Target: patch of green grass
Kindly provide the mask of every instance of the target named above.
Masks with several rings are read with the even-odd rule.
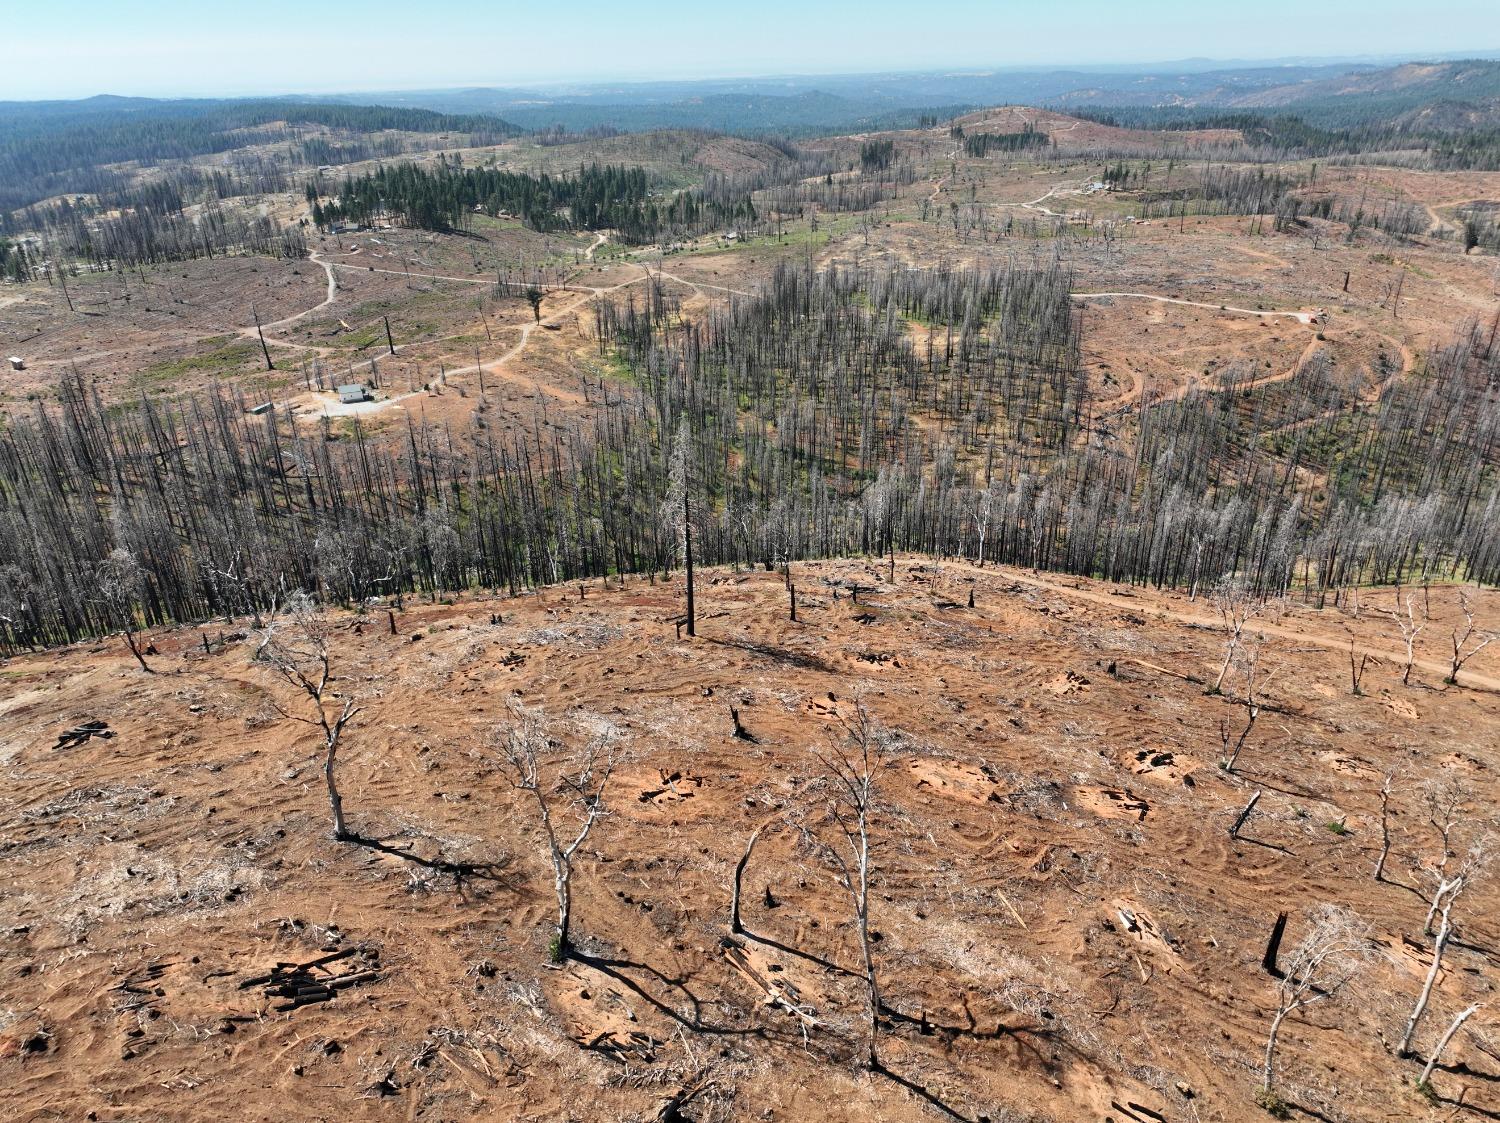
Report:
[[[494,217],[483,214],[474,214],[468,217],[475,232],[525,229],[524,223],[519,218],[506,218]]]
[[[247,362],[259,357],[259,345],[252,341],[229,342],[232,336],[217,336],[202,342],[214,349],[173,361],[156,364],[138,371],[137,380],[143,385],[169,383],[194,373],[220,373],[237,370]]]
[[[633,384],[639,384],[639,378],[637,373],[620,351],[615,350],[592,365],[594,374],[600,377]]]

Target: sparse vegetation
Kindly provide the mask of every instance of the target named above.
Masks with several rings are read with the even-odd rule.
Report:
[[[277,1087],[287,1116],[539,1116],[708,1121],[815,1114],[865,1120],[1374,1118],[1382,1112],[1500,1113],[1490,1003],[1497,593],[1500,562],[1500,316],[1491,316],[1496,223],[1488,106],[1434,104],[1409,90],[1490,90],[1500,64],[1431,64],[1395,74],[1363,67],[1330,93],[1334,66],[1173,77],[1184,106],[1072,113],[952,92],[1000,89],[1004,75],[927,75],[922,107],[891,109],[900,74],[845,97],[755,89],[626,106],[561,91],[514,104],[535,133],[508,126],[510,90],[425,91],[445,112],[280,101],[1,107],[0,330],[8,339],[0,418],[0,887],[0,1064],[17,1111],[196,1121],[211,1101]],[[1102,71],[1057,96],[1103,100],[1122,80]],[[1214,110],[1227,93],[1288,108]]]

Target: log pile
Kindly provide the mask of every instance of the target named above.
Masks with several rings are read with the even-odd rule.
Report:
[[[342,990],[380,979],[379,953],[366,947],[348,947],[303,963],[280,961],[268,972],[254,976],[239,983],[240,990],[263,987],[266,997],[283,999],[272,1007],[277,1011],[291,1011],[307,1005],[330,1001]],[[333,963],[339,963],[341,968],[329,968]],[[356,962],[346,964],[352,957]]]

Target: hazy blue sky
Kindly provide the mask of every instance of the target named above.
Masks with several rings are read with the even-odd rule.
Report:
[[[346,91],[572,80],[726,76],[953,67],[1159,61],[1191,57],[1250,58],[1473,51],[1500,49],[1500,0],[1120,0],[870,0],[830,3],[813,0],[572,0],[517,3],[506,0],[262,0],[254,4],[205,0],[0,0],[0,98],[72,97],[104,92],[149,95]]]

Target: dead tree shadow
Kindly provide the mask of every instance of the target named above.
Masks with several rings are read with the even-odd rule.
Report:
[[[968,1025],[945,1024],[930,1020],[924,1011],[916,1017],[898,1010],[882,1000],[880,1007],[881,1014],[891,1022],[914,1027],[921,1036],[939,1036],[949,1039],[963,1037],[975,1040],[1011,1039],[1021,1049],[1029,1052],[1041,1067],[1050,1070],[1054,1065],[1026,1036],[1042,1040],[1053,1040],[1057,1036],[1050,1028],[1007,1026],[997,1020],[994,1030],[981,1029],[965,1003],[965,1013],[968,1017]]]
[[[797,669],[836,675],[840,671],[818,656],[791,650],[767,643],[749,640],[712,637],[707,642],[744,651]]]
[[[1325,1114],[1316,1108],[1291,1100],[1285,1100],[1287,1111],[1293,1114],[1306,1117],[1328,1123],[1335,1123],[1334,1119]]]
[[[660,1013],[687,1029],[704,1034],[770,1038],[776,1036],[760,1025],[737,1026],[706,1022],[702,1018],[701,1000],[689,990],[684,980],[670,977],[650,965],[628,960],[593,955],[573,949],[569,958],[601,972],[630,990]],[[637,981],[624,973],[626,969],[645,972],[655,978],[666,987],[683,995],[690,1005],[691,1013],[685,1014],[649,992]]]
[[[1480,1106],[1465,1101],[1462,1096],[1455,1098],[1434,1094],[1433,1102],[1453,1109],[1450,1118],[1456,1117],[1459,1112],[1466,1112],[1481,1118],[1496,1120],[1500,1120],[1500,1110]]]
[[[882,1063],[877,1062],[871,1069],[872,1072],[886,1078],[899,1085],[937,1109],[952,1119],[970,1123],[967,1118],[929,1089],[913,1080],[891,1070]]]
[[[854,978],[864,978],[863,973],[845,967],[811,952],[784,943],[774,938],[754,932],[741,923],[738,929],[732,930],[734,935],[741,936],[752,941],[802,959],[832,972]]]
[[[1242,833],[1232,837],[1232,842],[1244,843],[1258,846],[1284,854],[1295,856],[1295,852],[1288,847],[1255,838]]]
[[[502,876],[508,860],[481,862],[448,859],[441,855],[429,857],[398,845],[394,845],[388,840],[349,832],[340,841],[399,858],[418,866],[453,877],[457,888],[461,893],[467,880],[483,881],[515,889],[514,884]]]
[[[1457,1076],[1468,1077],[1487,1082],[1493,1083],[1500,1082],[1500,1074],[1479,1070],[1471,1067],[1465,1061],[1447,1063],[1439,1062],[1435,1068],[1441,1071]]]
[[[1237,775],[1257,787],[1294,799],[1312,802],[1322,800],[1323,794],[1309,787],[1299,787],[1293,781],[1280,777],[1274,777],[1267,773],[1252,769],[1241,767],[1237,769]]]

